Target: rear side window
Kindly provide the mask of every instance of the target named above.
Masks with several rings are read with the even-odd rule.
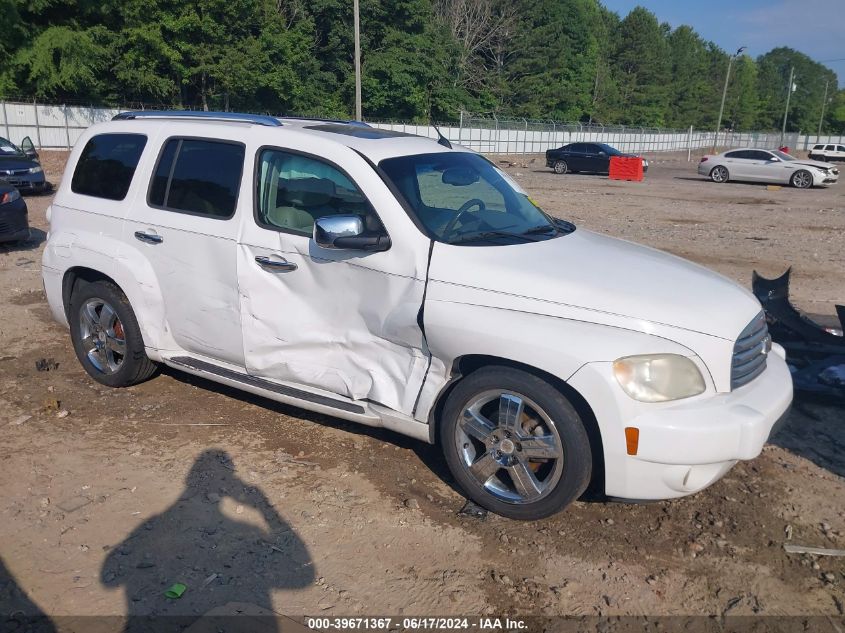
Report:
[[[71,190],[75,193],[112,200],[123,200],[126,196],[140,158],[147,140],[146,136],[139,134],[101,134],[90,139],[84,147],[76,166],[71,183]]]
[[[243,167],[245,150],[242,144],[201,139],[169,139],[163,148],[151,182],[148,201],[151,206],[173,211],[188,213],[223,219],[232,218],[236,207]]]
[[[826,145],[825,147],[825,151],[834,151],[835,149],[836,148],[832,145]]]
[[[737,159],[742,158],[746,158],[746,152],[744,151],[733,151],[725,154],[726,159],[727,158],[732,158]]]

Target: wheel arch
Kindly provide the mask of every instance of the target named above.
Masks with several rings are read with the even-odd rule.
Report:
[[[480,369],[494,367],[506,367],[520,370],[544,380],[564,395],[576,411],[583,422],[589,440],[593,467],[590,484],[584,494],[584,498],[598,498],[604,495],[605,470],[604,465],[604,449],[600,431],[594,411],[585,398],[575,389],[565,381],[547,371],[531,365],[500,356],[481,354],[466,354],[454,359],[451,369],[450,378],[438,396],[429,414],[429,425],[432,443],[438,443],[440,439],[437,424],[449,395],[460,381]]]

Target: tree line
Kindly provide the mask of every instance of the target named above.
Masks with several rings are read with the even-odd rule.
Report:
[[[461,110],[507,117],[666,127],[715,128],[729,54],[687,26],[671,27],[640,6],[623,17],[605,8],[598,0],[361,0],[362,88],[365,119],[456,121]],[[354,109],[352,0],[14,0],[0,0],[0,97],[127,106],[136,103],[177,107],[350,117]],[[738,130],[781,128],[791,66],[796,76],[787,126],[788,131],[817,130],[827,87],[823,131],[845,133],[845,96],[833,71],[792,48],[777,48],[755,59],[743,54],[733,62],[722,127]]]

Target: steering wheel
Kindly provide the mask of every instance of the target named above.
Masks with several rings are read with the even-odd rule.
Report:
[[[462,215],[468,212],[473,207],[477,206],[479,211],[483,211],[486,210],[486,205],[482,200],[475,198],[467,201],[458,209],[454,217],[446,225],[441,236],[444,240],[448,238],[454,230],[455,226]]]

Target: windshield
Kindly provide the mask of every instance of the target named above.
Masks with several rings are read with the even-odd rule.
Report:
[[[405,200],[411,211],[434,239],[445,243],[510,244],[549,239],[575,229],[570,225],[553,219],[543,212],[511,178],[480,155],[466,152],[444,152],[438,153],[397,157],[381,161],[380,167]]]
[[[9,141],[3,138],[0,138],[0,155],[20,155],[21,151]]]
[[[775,155],[783,161],[793,161],[798,159],[790,155],[779,150],[772,150],[771,153]]]

